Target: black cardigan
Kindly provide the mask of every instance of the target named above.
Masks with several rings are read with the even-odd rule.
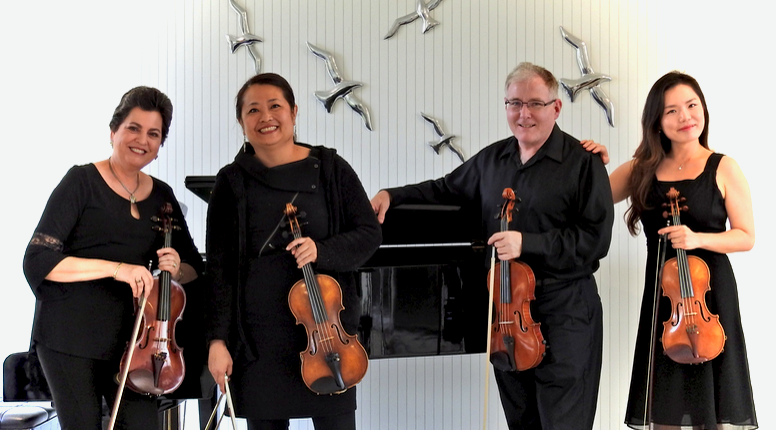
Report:
[[[241,157],[253,157],[252,147],[241,149],[234,162],[221,169],[217,175],[208,210],[207,245],[207,272],[211,279],[210,297],[207,301],[208,342],[217,339],[226,341],[232,357],[252,361],[257,355],[256,348],[247,341],[240,300],[241,292],[247,283],[246,229],[247,221],[246,210],[248,197],[245,192],[246,173],[238,162]],[[364,190],[356,174],[349,164],[332,149],[319,146],[313,147],[298,143],[311,149],[321,160],[322,182],[326,196],[329,219],[328,238],[316,242],[318,258],[315,268],[318,272],[331,274],[340,282],[344,294],[355,289],[354,271],[366,262],[379,246],[382,240],[381,229]]]

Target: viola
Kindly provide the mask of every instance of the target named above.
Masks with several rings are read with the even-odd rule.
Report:
[[[523,262],[516,260],[495,262],[489,272],[490,288],[493,295],[492,302],[495,312],[495,318],[491,319],[490,340],[490,360],[497,369],[504,371],[523,371],[538,366],[546,353],[546,342],[540,330],[540,324],[534,321],[530,312],[530,301],[535,300],[535,277],[531,268]],[[502,232],[507,231],[512,218],[516,198],[512,189],[506,188],[501,195],[505,200],[499,215]],[[499,274],[497,283],[495,273]]]
[[[661,283],[664,296],[669,297],[671,302],[671,317],[663,323],[664,328],[662,339],[664,351],[673,361],[684,364],[698,364],[714,359],[723,351],[726,337],[718,316],[710,312],[706,304],[705,295],[710,289],[709,279],[710,275],[708,265],[698,256],[688,256],[684,249],[676,249],[677,256],[666,261],[662,271]],[[683,204],[686,200],[673,186],[667,194],[670,206],[670,212],[664,212],[664,217],[670,218],[673,225],[681,225],[680,212],[689,209]]]
[[[137,393],[159,396],[172,392],[182,384],[185,373],[185,365],[182,353],[182,348],[177,345],[175,338],[175,326],[180,320],[186,304],[185,292],[180,284],[173,280],[169,271],[162,271],[154,280],[154,290],[157,294],[151,294],[142,309],[138,307],[137,312],[142,315],[141,331],[136,336],[134,351],[129,364],[126,386]],[[165,203],[160,217],[151,218],[162,225],[153,227],[164,235],[164,247],[170,247],[172,231],[181,229],[173,224],[171,203]],[[127,352],[122,359],[122,371],[127,365]]]
[[[314,273],[309,262],[302,267],[303,278],[292,286],[288,296],[289,306],[296,319],[297,324],[302,324],[306,329],[308,344],[305,350],[300,353],[302,375],[304,382],[309,389],[318,394],[339,394],[354,386],[364,378],[368,365],[368,358],[365,350],[356,337],[347,333],[343,328],[339,316],[344,307],[342,303],[342,290],[337,281],[330,276]],[[294,239],[302,238],[297,216],[297,208],[288,202],[285,211]]]

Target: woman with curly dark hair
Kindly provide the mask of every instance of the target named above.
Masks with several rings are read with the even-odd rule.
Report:
[[[38,225],[26,250],[24,261],[25,276],[37,299],[33,331],[33,343],[51,391],[62,429],[83,430],[101,430],[103,397],[110,406],[115,400],[117,387],[115,376],[119,371],[119,362],[131,337],[135,313],[133,297],[149,296],[155,283],[147,265],[151,260],[159,270],[168,271],[177,282],[186,283],[196,279],[202,268],[202,261],[185,224],[181,209],[170,186],[140,171],[155,159],[167,136],[172,118],[172,104],[167,96],[155,88],[137,86],[123,96],[109,124],[112,152],[108,159],[71,168],[51,195]],[[119,409],[116,428],[138,430],[156,429],[158,425],[158,412],[156,399],[126,391]],[[156,224],[152,219],[167,202],[173,206],[173,217],[181,228],[173,233],[172,247],[163,247],[164,239],[152,228]]]

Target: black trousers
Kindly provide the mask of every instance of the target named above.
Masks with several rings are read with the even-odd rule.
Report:
[[[356,430],[355,416],[355,412],[350,412],[345,414],[323,417],[312,417],[315,430]],[[248,430],[287,430],[289,427],[289,420],[248,420]]]
[[[537,286],[536,299],[532,304],[532,317],[541,324],[541,331],[548,343],[547,354],[537,368],[521,372],[505,372],[493,369],[509,429],[574,430],[592,429],[597,401],[602,361],[602,307],[594,278],[590,276],[572,281],[552,284],[543,288]]]
[[[70,355],[51,350],[39,344],[36,348],[45,376],[51,390],[55,407],[62,430],[102,430],[102,401],[104,397],[110,408],[114,403],[118,386],[114,378],[119,369],[119,363],[114,361],[89,359]],[[118,412],[115,429],[128,430],[157,430],[159,426],[157,400],[125,389]]]

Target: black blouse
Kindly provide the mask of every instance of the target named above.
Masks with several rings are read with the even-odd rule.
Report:
[[[151,220],[151,216],[158,215],[163,204],[171,203],[173,207],[172,217],[181,229],[173,232],[172,245],[181,256],[181,261],[189,264],[201,273],[202,259],[190,235],[179,205],[170,187],[163,182],[153,178],[153,189],[148,198],[137,202],[140,220],[131,216],[129,202],[117,194],[109,187],[93,164],[72,167],[51,195],[25,253],[24,272],[30,286],[38,301],[32,339],[54,350],[78,356],[99,359],[113,359],[120,357],[130,336],[133,322],[134,306],[131,290],[127,284],[108,278],[77,282],[55,282],[44,279],[60,261],[69,256],[109,260],[146,266],[157,263],[156,250],[163,248],[163,237],[152,228],[157,224]]]

